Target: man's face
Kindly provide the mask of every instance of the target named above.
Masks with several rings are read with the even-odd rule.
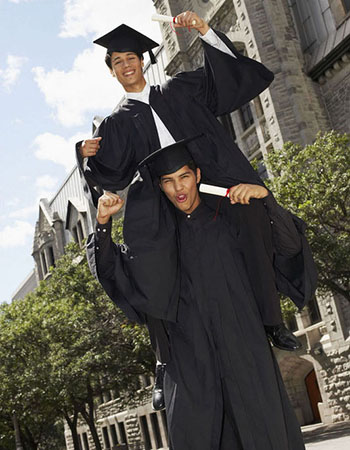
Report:
[[[135,53],[131,52],[112,52],[111,59],[111,63],[112,67],[111,72],[113,76],[115,76],[122,85],[127,92],[133,92],[134,87],[142,84],[144,79],[143,74],[143,61]]]
[[[161,176],[160,181],[160,186],[167,197],[174,205],[178,209],[188,214],[192,213],[200,203],[200,199],[197,184],[200,180],[200,169],[196,168],[196,173],[186,165],[173,173],[168,175]]]

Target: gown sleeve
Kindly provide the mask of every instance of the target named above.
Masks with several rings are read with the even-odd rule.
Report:
[[[87,247],[87,257],[91,273],[100,283],[114,303],[120,308],[131,321],[147,325],[152,345],[158,361],[165,363],[171,360],[170,353],[168,335],[163,321],[143,312],[134,306],[131,299],[135,294],[135,286],[133,285],[132,278],[128,272],[127,267],[127,259],[134,258],[129,249],[126,245],[114,244],[111,237],[111,233],[112,219],[107,224],[101,225],[97,223],[95,229],[95,233],[89,236]]]
[[[296,256],[302,249],[301,237],[295,224],[291,213],[279,205],[278,204],[272,194],[269,194],[263,201],[265,207],[270,220],[272,232],[272,236],[274,248],[277,253],[283,256],[290,257]]]
[[[81,142],[77,143],[76,150],[77,163],[81,174],[85,181],[84,189],[89,199],[97,206],[97,201],[103,190],[114,191],[125,189],[130,183],[136,170],[136,165],[135,150],[131,136],[131,125],[126,123],[118,114],[114,114],[105,118],[94,134],[94,137],[102,137],[99,151],[95,156],[87,158],[86,163],[81,156],[79,150]]]
[[[273,73],[260,63],[239,53],[235,48],[231,41],[221,32],[214,30],[216,34],[232,52],[232,56],[226,53],[202,40],[205,60],[203,67],[191,72],[181,72],[168,82],[167,86],[170,92],[176,99],[176,91],[180,90],[184,93],[194,98],[194,100],[204,104],[208,107],[213,114],[217,116],[232,112],[254,98],[269,86],[274,77]]]
[[[147,167],[140,167],[140,177],[130,185],[125,210],[123,232],[125,244],[113,244],[111,237],[111,223],[103,226],[97,225],[96,232],[88,239],[88,258],[91,271],[102,285],[110,297],[128,316],[135,318],[135,314],[147,315],[156,319],[176,321],[180,282],[180,269],[178,261],[178,250],[176,228],[172,212],[168,205],[167,200],[161,192],[158,182],[153,180]]]
[[[145,315],[133,307],[127,299],[128,295],[132,290],[132,284],[128,276],[123,259],[130,257],[128,249],[126,246],[119,244],[114,244],[111,237],[111,233],[112,221],[110,220],[107,224],[101,225],[97,223],[95,228],[95,232],[89,236],[86,249],[88,262],[90,270],[93,275],[100,283],[108,295],[113,301],[126,315],[131,320],[140,323],[145,323],[146,319]]]
[[[274,259],[274,266],[276,277],[276,283],[278,291],[292,299],[299,309],[303,308],[314,295],[317,287],[317,271],[316,267],[309,244],[305,235],[306,225],[302,220],[285,209],[278,205],[274,198],[271,194],[263,200],[271,223],[272,239],[275,254]]]

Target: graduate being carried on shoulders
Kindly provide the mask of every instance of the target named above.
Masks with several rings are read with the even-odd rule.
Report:
[[[102,191],[118,192],[130,185],[138,168],[143,178],[150,175],[139,168],[139,163],[156,150],[191,136],[201,135],[190,144],[194,159],[201,168],[203,183],[229,188],[231,201],[222,201],[221,213],[239,232],[239,237],[252,290],[268,337],[276,347],[290,351],[300,348],[300,341],[283,325],[278,290],[291,297],[300,309],[311,297],[315,289],[315,273],[311,255],[306,242],[299,236],[298,257],[294,248],[285,248],[282,254],[276,254],[272,238],[280,233],[269,215],[269,204],[274,201],[270,193],[271,201],[253,200],[255,193],[265,190],[264,183],[216,117],[232,112],[248,102],[265,90],[273,80],[273,74],[262,64],[239,53],[229,39],[220,31],[211,29],[205,21],[193,12],[187,11],[177,16],[177,27],[190,27],[199,32],[204,53],[204,65],[197,70],[179,73],[162,85],[150,86],[143,76],[143,53],[149,51],[152,64],[155,60],[152,51],[158,44],[137,31],[123,24],[95,41],[107,49],[105,61],[111,73],[122,85],[125,91],[125,101],[110,115],[103,120],[93,137],[77,144],[77,157],[80,169],[88,187],[88,196],[96,204]],[[138,246],[139,233],[148,225],[163,246],[159,254],[166,249],[174,256],[176,252],[174,237],[174,219],[169,211],[157,224],[153,219],[151,205],[160,211],[163,207],[163,199],[156,193],[133,182],[128,195],[128,206],[125,221],[125,235]],[[148,291],[153,295],[152,308],[148,308],[148,326],[158,359],[164,364],[170,359],[164,344],[167,338],[161,320],[170,320],[176,316],[175,302],[170,302],[166,308],[156,289]],[[163,406],[162,379],[165,367],[159,363],[157,385],[154,397],[154,405],[157,410]],[[139,255],[138,278],[150,276],[146,269],[142,274],[142,266],[154,267],[150,262],[157,255],[149,255],[143,259]],[[175,273],[167,288],[176,294],[178,277]],[[217,197],[207,196],[206,203],[215,209],[217,205]],[[304,225],[294,217],[298,231],[302,234]],[[153,277],[161,277],[161,273],[153,273]],[[284,215],[278,207],[274,212]],[[164,264],[158,271],[167,270]],[[154,194],[159,202],[154,205]]]

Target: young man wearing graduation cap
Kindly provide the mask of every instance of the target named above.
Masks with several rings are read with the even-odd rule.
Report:
[[[103,121],[95,134],[96,138],[84,141],[79,147],[77,154],[80,167],[90,190],[91,196],[96,205],[98,196],[95,186],[113,192],[124,189],[131,183],[139,162],[157,149],[173,143],[187,136],[203,133],[197,144],[197,153],[201,153],[201,166],[207,181],[223,187],[234,186],[229,196],[237,203],[258,186],[264,186],[261,179],[218,121],[217,116],[232,112],[255,97],[269,85],[274,75],[261,64],[240,54],[225,35],[209,28],[208,24],[194,13],[188,11],[177,16],[178,26],[189,26],[200,32],[204,51],[204,67],[193,72],[181,72],[162,86],[148,86],[142,74],[142,53],[158,46],[155,42],[127,26],[122,25],[94,42],[107,48],[106,61],[112,73],[122,84],[126,92],[126,100],[120,107]],[[250,205],[239,204],[238,220],[243,224],[240,237],[246,256],[248,270],[255,296],[268,334],[274,345],[287,350],[295,350],[301,345],[283,324],[276,287],[291,297],[301,308],[312,295],[313,288],[304,289],[303,294],[297,289],[290,289],[281,277],[277,279],[269,233],[270,222],[263,206],[254,202]],[[233,214],[232,208],[226,206],[223,213],[229,217]],[[88,157],[85,165],[83,158]]]
[[[170,446],[171,450],[226,450],[236,448],[262,450],[303,450],[304,446],[298,423],[285,391],[278,367],[268,341],[246,269],[243,250],[238,239],[240,231],[238,222],[233,222],[219,210],[212,209],[199,194],[197,186],[201,178],[201,172],[194,162],[192,138],[171,145],[148,156],[140,165],[141,176],[133,184],[133,200],[141,191],[156,217],[154,224],[168,217],[175,225],[177,260],[172,255],[173,247],[165,245],[159,258],[152,253],[157,245],[162,246],[163,235],[150,224],[134,243],[126,239],[126,245],[113,244],[111,238],[111,216],[119,211],[124,203],[118,195],[108,192],[99,198],[96,231],[88,240],[88,255],[90,266],[114,300],[130,315],[130,309],[136,314],[163,318],[169,338],[171,359],[166,365],[164,386]],[[265,187],[259,185],[254,192],[244,196],[243,202],[265,202],[267,214],[275,223],[273,238],[275,252],[284,254],[286,250],[292,261],[302,250],[301,239],[290,214],[278,206]],[[134,267],[148,255],[153,264],[145,277],[146,265],[141,271]],[[165,291],[173,283],[173,273],[179,280],[176,297]],[[163,304],[153,304],[153,291],[159,290]],[[130,211],[126,211],[127,226],[143,227],[130,221]],[[164,272],[162,266],[173,259],[172,265]],[[160,280],[156,275],[161,271],[166,280]],[[164,222],[163,228],[171,229],[171,225]]]

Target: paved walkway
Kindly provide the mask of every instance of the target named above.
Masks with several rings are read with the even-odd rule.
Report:
[[[339,423],[326,426],[321,424],[302,427],[303,435],[307,450],[350,450],[350,422],[346,422],[344,423]]]

